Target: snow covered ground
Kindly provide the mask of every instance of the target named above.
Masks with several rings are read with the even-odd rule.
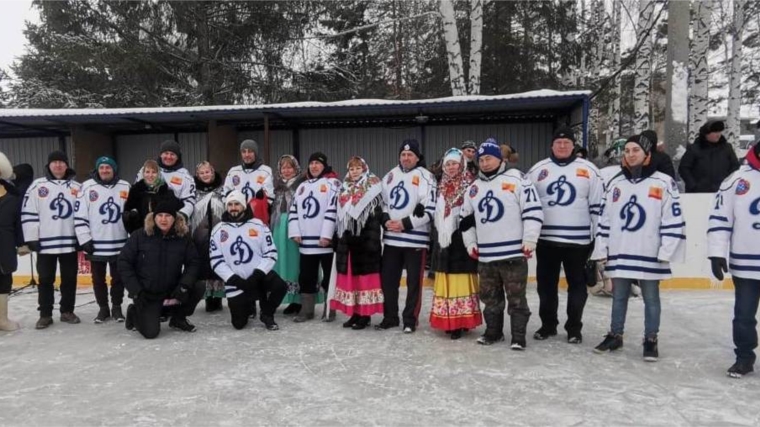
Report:
[[[423,321],[417,333],[405,336],[401,331],[354,331],[341,328],[344,315],[331,325],[317,321],[298,325],[278,314],[281,331],[267,332],[257,320],[253,326],[238,332],[229,325],[228,312],[206,314],[202,302],[192,320],[200,329],[192,335],[164,328],[157,340],[146,340],[117,323],[92,324],[97,309],[89,289],[80,289],[77,312],[84,322],[75,326],[57,322],[44,332],[33,329],[37,316],[35,291],[10,298],[11,314],[24,325],[21,331],[0,334],[0,425],[471,425],[760,425],[760,375],[737,380],[726,378],[725,371],[733,361],[731,334],[732,291],[670,291],[664,293],[659,363],[642,362],[640,338],[643,327],[643,302],[636,298],[630,303],[625,348],[613,355],[595,355],[592,350],[608,328],[610,299],[590,296],[585,316],[584,343],[578,347],[565,343],[564,334],[543,343],[529,338],[526,352],[512,352],[506,343],[485,348],[474,343],[483,327],[456,342],[428,327],[427,317],[432,291],[426,288]],[[530,334],[539,327],[536,287],[530,287],[530,305],[534,314],[529,325]]]

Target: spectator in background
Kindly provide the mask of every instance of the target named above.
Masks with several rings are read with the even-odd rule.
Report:
[[[725,127],[723,121],[709,121],[699,129],[699,135],[688,148],[681,161],[678,171],[685,184],[685,190],[689,193],[716,192],[724,179],[739,168],[740,164],[732,147],[721,133]]]
[[[574,157],[584,159],[588,159],[588,151],[586,148],[577,144],[574,146],[573,155]]]
[[[474,176],[476,176],[479,170],[478,162],[476,156],[477,150],[477,146],[475,142],[471,140],[467,140],[462,143],[461,148],[465,158],[466,162],[466,170]],[[439,174],[435,176],[437,180],[441,180],[441,175]]]
[[[664,173],[674,179],[676,179],[675,169],[671,158],[665,151],[665,146],[664,142],[658,142],[658,137],[655,131],[651,130],[646,130],[641,133],[642,137],[646,138],[652,145],[657,147],[651,154],[651,158],[650,162],[654,165],[656,171]]]

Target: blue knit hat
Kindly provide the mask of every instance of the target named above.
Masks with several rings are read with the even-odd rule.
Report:
[[[490,138],[483,142],[480,146],[477,152],[478,160],[483,156],[490,155],[495,157],[501,160],[501,150],[495,139]]]
[[[95,170],[98,170],[100,165],[105,164],[109,165],[113,169],[114,173],[116,173],[118,169],[115,160],[110,157],[106,156],[101,156],[96,160],[95,165]]]

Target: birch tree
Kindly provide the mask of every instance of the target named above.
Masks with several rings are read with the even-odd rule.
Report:
[[[634,131],[638,133],[649,128],[651,79],[651,65],[652,39],[649,33],[649,29],[652,25],[652,21],[654,6],[654,2],[650,0],[640,0],[639,5],[639,19],[637,27],[637,39],[641,46],[637,54],[636,59],[634,83]]]
[[[439,10],[441,14],[444,38],[445,42],[449,67],[450,82],[453,96],[461,96],[466,94],[466,90],[463,63],[456,22],[455,10],[454,9],[453,0],[440,0],[439,6]]]
[[[691,91],[689,99],[689,122],[688,139],[690,143],[697,137],[699,127],[706,122],[708,114],[708,90],[709,74],[708,59],[713,0],[703,0],[695,2],[693,29],[694,36],[690,56],[690,85]]]
[[[482,50],[483,16],[483,0],[471,0],[470,20],[471,24],[470,49],[469,86],[469,94],[480,94],[481,70]]]
[[[611,40],[612,48],[608,51],[610,55],[609,61],[611,70],[616,70],[620,67],[621,59],[621,1],[613,1],[612,17]],[[611,92],[611,101],[609,105],[608,115],[609,123],[607,141],[609,143],[616,137],[620,135],[620,104],[621,90],[619,77],[614,77],[611,83],[612,87]]]
[[[688,96],[689,26],[690,2],[675,2],[669,3],[668,14],[667,67],[667,90],[665,122],[665,140],[669,142],[666,147],[671,155],[675,154],[677,147],[686,143],[687,135],[688,111]]]
[[[729,92],[726,131],[726,140],[736,147],[739,145],[740,127],[740,115],[742,95],[741,91],[742,71],[741,67],[742,59],[742,46],[744,27],[744,12],[746,4],[746,0],[734,0],[733,5],[733,23],[731,31],[732,41],[729,81]]]

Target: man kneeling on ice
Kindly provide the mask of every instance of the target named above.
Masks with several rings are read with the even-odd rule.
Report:
[[[194,313],[196,306],[204,295],[205,286],[195,284],[199,266],[199,258],[195,247],[189,236],[189,230],[183,215],[177,215],[179,206],[175,201],[163,201],[158,203],[154,211],[146,216],[144,228],[138,230],[132,234],[120,254],[118,262],[119,273],[134,303],[129,305],[125,324],[128,330],[137,330],[146,338],[151,339],[157,337],[160,331],[160,319],[163,307],[167,305],[171,319],[168,326],[187,332],[193,332],[197,329],[186,318]]]
[[[243,193],[234,189],[226,196],[226,210],[221,221],[213,229],[209,248],[211,266],[214,271],[225,283],[225,290],[233,327],[240,329],[245,327],[252,312],[254,300],[260,300],[261,312],[260,319],[268,330],[279,330],[273,314],[287,293],[287,284],[273,269],[277,259],[277,251],[269,229],[261,220],[255,219]]]

